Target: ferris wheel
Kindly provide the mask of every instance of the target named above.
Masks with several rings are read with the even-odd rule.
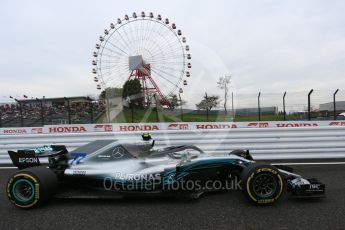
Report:
[[[118,18],[116,23],[111,23],[109,28],[104,30],[104,34],[99,37],[99,43],[96,44],[96,50],[93,54],[94,59],[92,60],[94,79],[97,84],[97,89],[105,89],[109,87],[114,87],[121,88],[126,81],[132,79],[138,79],[141,84],[142,93],[145,99],[145,104],[148,106],[153,103],[152,97],[158,97],[161,105],[169,105],[167,97],[173,94],[176,90],[183,91],[181,85],[187,85],[186,77],[190,77],[191,61],[190,47],[187,44],[186,39],[179,28],[167,18],[163,18],[160,14],[154,15],[153,13],[145,14],[145,12],[141,12],[140,16],[133,12],[132,16],[125,15],[123,19]]]

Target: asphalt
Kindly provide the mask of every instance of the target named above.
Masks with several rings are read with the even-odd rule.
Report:
[[[318,178],[327,185],[327,197],[323,199],[309,200],[293,199],[287,193],[275,205],[264,207],[256,207],[245,201],[240,191],[217,192],[205,195],[196,201],[191,201],[181,198],[139,198],[108,200],[62,199],[54,199],[39,208],[30,210],[20,210],[11,205],[5,195],[5,186],[7,179],[15,170],[4,169],[0,171],[0,229],[47,229],[51,230],[60,229],[173,229],[344,229],[345,223],[345,165],[334,165],[302,166],[294,166],[295,172],[306,176]]]

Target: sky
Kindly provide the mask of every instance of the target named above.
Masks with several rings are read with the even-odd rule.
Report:
[[[192,60],[192,75],[184,89],[183,96],[191,106],[198,102],[204,93],[222,95],[216,84],[219,77],[228,74],[232,75],[231,91],[235,92],[237,105],[241,104],[240,95],[252,95],[250,100],[255,104],[257,92],[262,92],[263,100],[265,95],[282,95],[285,90],[293,103],[298,104],[301,96],[304,100],[308,91],[313,88],[315,97],[326,102],[331,100],[332,92],[339,87],[339,97],[345,99],[345,39],[345,1],[303,0],[280,1],[276,0],[223,0],[188,1],[184,0],[164,1],[152,0],[130,1],[100,1],[78,0],[70,1],[64,0],[56,1],[30,0],[2,0],[0,11],[0,42],[1,46],[0,65],[0,102],[8,101],[10,96],[19,98],[24,94],[30,97],[53,97],[95,95],[98,93],[91,71],[92,54],[99,37],[111,22],[133,12],[154,12],[168,18],[181,28],[191,48]],[[271,99],[267,96],[266,105],[270,104]]]

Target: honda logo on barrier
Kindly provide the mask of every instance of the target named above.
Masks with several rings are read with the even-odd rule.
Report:
[[[237,125],[235,124],[197,124],[196,127],[196,129],[226,129],[237,128]]]
[[[77,133],[75,132],[80,133],[88,131],[84,128],[86,127],[80,126],[68,126],[66,127],[49,127],[49,133]]]
[[[27,134],[27,131],[24,129],[6,129],[2,131],[4,132],[2,133],[7,134]]]
[[[159,126],[155,125],[120,125],[120,128],[119,126],[120,131],[149,131],[160,130]]]
[[[275,125],[278,127],[304,127],[319,126],[317,123],[279,123]]]

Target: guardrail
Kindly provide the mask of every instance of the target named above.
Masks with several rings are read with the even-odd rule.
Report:
[[[272,128],[244,128],[213,130],[167,130],[151,131],[152,136],[156,141],[156,147],[160,147],[168,145],[172,145],[195,144],[205,151],[212,153],[227,153],[234,149],[249,149],[255,158],[260,160],[291,159],[316,159],[345,158],[345,127],[321,126],[317,127]],[[46,144],[65,144],[69,150],[71,150],[97,139],[117,139],[136,140],[140,139],[141,131],[135,131],[131,132],[104,132],[82,133],[42,134],[6,135],[0,135],[0,163],[10,163],[7,150],[14,150],[26,148],[30,148]]]

